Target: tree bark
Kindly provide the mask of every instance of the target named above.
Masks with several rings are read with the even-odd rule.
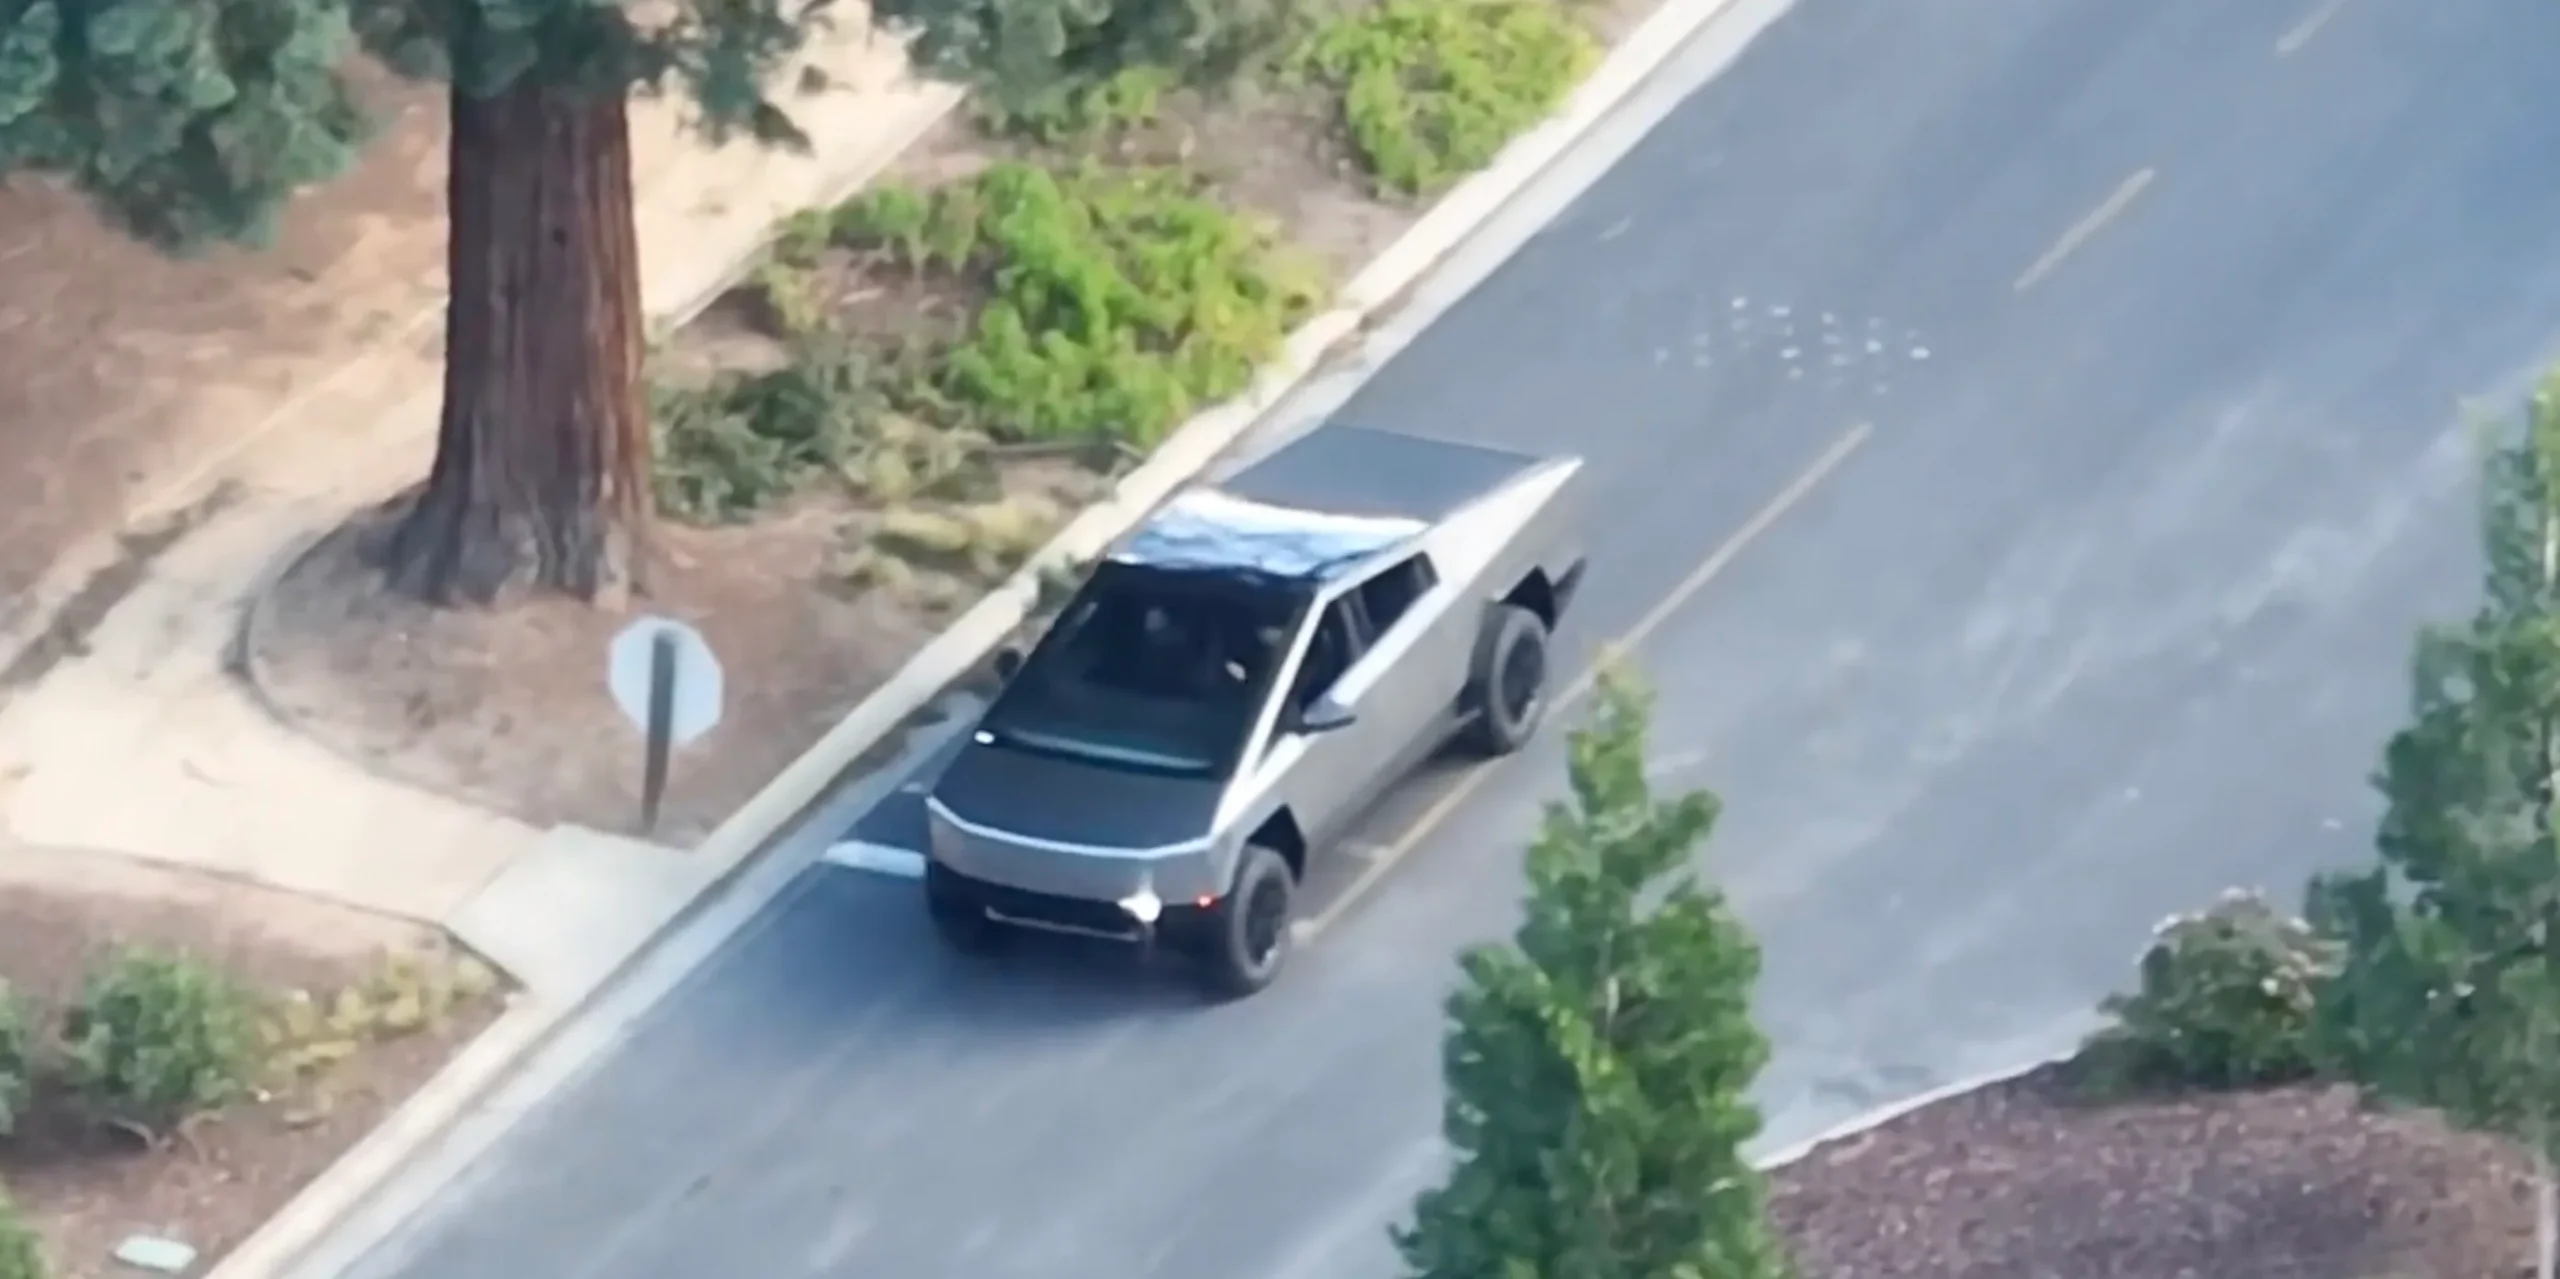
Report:
[[[651,440],[640,376],[644,349],[626,102],[619,96],[581,96],[525,78],[494,97],[450,93],[449,280],[442,412],[435,461],[425,487],[380,548],[390,588],[438,604],[489,604],[530,589],[607,602],[636,585],[651,517]]]
[[[2536,1254],[2534,1266],[2537,1279],[2554,1279],[2556,1263],[2560,1261],[2560,1218],[2560,1184],[2555,1184],[2552,1163],[2547,1155],[2538,1151],[2534,1155],[2536,1215]]]

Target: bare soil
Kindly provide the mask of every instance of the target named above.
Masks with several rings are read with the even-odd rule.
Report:
[[[55,1255],[59,1279],[96,1279],[135,1273],[111,1261],[113,1248],[135,1233],[167,1237],[200,1250],[200,1270],[250,1234],[420,1086],[495,1015],[503,996],[492,989],[409,1034],[364,1036],[352,1054],[317,1073],[274,1079],[255,1101],[207,1118],[157,1145],[91,1119],[56,1090],[45,1090],[15,1136],[0,1140],[0,1183],[35,1223]],[[211,963],[271,995],[301,990],[322,999],[377,977],[390,956],[411,956],[442,964],[453,957],[441,940],[410,926],[247,885],[194,876],[96,853],[0,845],[0,977],[45,1013],[73,998],[92,963],[118,946],[141,945]]]
[[[1919,1110],[1870,1133],[1824,1147],[1773,1175],[1772,1211],[1806,1279],[2484,1279],[2530,1274],[2532,1232],[2529,1166],[2519,1152],[2493,1139],[2451,1131],[2430,1117],[2368,1110],[2345,1088],[2303,1088],[2095,1107],[2075,1101],[2060,1069],[2050,1069]]]
[[[23,645],[43,621],[33,587],[76,547],[91,547],[145,516],[184,525],[184,512],[160,510],[289,403],[364,351],[390,341],[431,341],[442,284],[443,118],[439,94],[375,78],[370,96],[385,118],[385,133],[353,173],[311,192],[291,210],[275,244],[263,251],[223,250],[175,261],[101,226],[77,197],[38,182],[0,188],[0,193],[0,422],[0,439],[14,458],[44,458],[43,464],[0,467],[0,635]],[[122,550],[127,559],[150,556],[169,539],[146,530]],[[0,682],[25,682],[14,651],[0,651]],[[111,599],[88,601],[85,611],[102,616]]]

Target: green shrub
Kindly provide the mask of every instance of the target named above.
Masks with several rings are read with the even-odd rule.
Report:
[[[2110,997],[2100,1008],[2112,1021],[2085,1044],[2077,1062],[2083,1082],[2102,1095],[2185,1088],[2229,1089],[2297,1082],[2316,1073],[2315,1024],[2322,989],[2337,970],[2338,948],[2301,919],[2273,908],[2260,893],[2232,890],[2201,914],[2173,916],[2161,925],[2140,961],[2137,989]]]
[[[81,998],[64,1016],[64,1036],[70,1080],[105,1118],[160,1135],[192,1115],[223,1106],[241,1097],[258,1065],[258,1003],[252,993],[219,970],[186,958],[144,950],[125,950],[91,972]]]
[[[990,290],[974,324],[933,370],[903,388],[904,405],[929,420],[1013,441],[1111,440],[1146,451],[1194,410],[1240,393],[1323,295],[1319,275],[1277,246],[1274,231],[1221,208],[1192,176],[1169,170],[1056,169],[1005,162],[926,194],[893,187],[876,190],[842,208],[832,227],[838,243],[884,250],[911,270],[960,274]]]
[[[47,1279],[49,1271],[41,1239],[4,1188],[0,1188],[0,1279]]]
[[[662,512],[691,523],[710,524],[742,521],[799,492],[819,476],[839,473],[861,448],[884,402],[867,362],[840,336],[818,331],[792,342],[789,361],[779,369],[753,373],[724,373],[697,387],[652,386],[653,425],[656,435],[655,497]]]
[[[14,992],[5,979],[0,979],[0,1139],[11,1135],[29,1099],[35,1070],[36,1036],[32,1018],[25,1002]],[[5,1279],[5,1269],[0,1269],[0,1279]]]
[[[1021,102],[1008,103],[998,98],[972,98],[972,109],[979,127],[990,133],[1053,146],[1084,144],[1151,124],[1160,117],[1166,95],[1181,84],[1175,73],[1161,66],[1130,67],[1102,81],[1056,87]]]
[[[1382,188],[1408,197],[1436,191],[1488,164],[1509,141],[1556,109],[1595,62],[1600,49],[1592,34],[1555,0],[1386,0],[1342,17],[1320,27],[1299,53],[1298,69],[1339,93],[1343,124],[1362,164]]]
[[[874,22],[908,33],[911,57],[936,77],[968,85],[979,100],[999,100],[1019,110],[1106,82],[1134,68],[1160,69],[1168,77],[1200,84],[1226,83],[1285,43],[1303,21],[1304,0],[953,0],[875,0],[868,8]]]

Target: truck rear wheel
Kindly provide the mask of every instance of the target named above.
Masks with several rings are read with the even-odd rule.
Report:
[[[928,916],[938,936],[953,949],[972,954],[983,954],[997,949],[1004,939],[1003,925],[989,915],[984,903],[967,880],[928,858],[924,874],[924,894]]]
[[[1253,995],[1270,986],[1284,966],[1292,943],[1296,879],[1284,858],[1275,850],[1257,845],[1245,847],[1231,892],[1211,910],[1199,935],[1197,955],[1211,993],[1223,999],[1235,999]]]
[[[1464,744],[1469,753],[1491,759],[1521,750],[1534,735],[1547,705],[1548,631],[1538,614],[1520,605],[1503,604],[1487,620],[1486,630],[1478,650],[1477,668],[1472,674],[1476,696],[1475,715],[1465,734]]]

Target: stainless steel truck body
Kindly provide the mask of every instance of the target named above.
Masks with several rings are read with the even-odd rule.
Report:
[[[995,945],[1006,927],[1028,926],[1174,944],[1202,959],[1222,989],[1245,994],[1269,984],[1286,950],[1296,888],[1339,836],[1412,768],[1456,740],[1487,756],[1518,749],[1546,704],[1547,640],[1582,575],[1580,459],[1538,457],[1357,427],[1324,425],[1217,484],[1184,491],[1151,515],[1095,568],[1028,655],[1000,662],[1006,683],[928,797],[927,903],[946,938],[974,949]]]

